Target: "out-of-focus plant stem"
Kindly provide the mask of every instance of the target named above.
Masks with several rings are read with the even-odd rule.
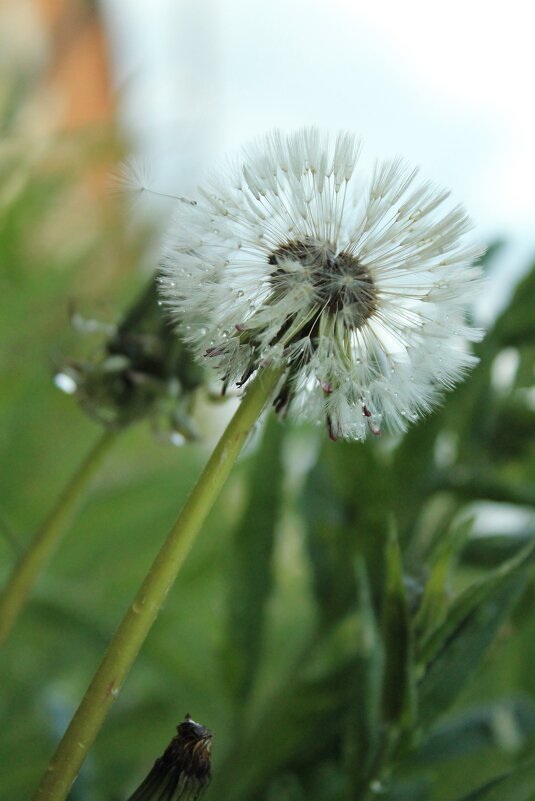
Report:
[[[269,366],[261,370],[250,387],[212,454],[198,481],[160,550],[144,581],[111,641],[107,651],[81,703],[50,762],[33,801],[64,801],[83,761],[95,738],[171,587],[210,510],[218,496],[245,441],[281,377],[281,369]]]
[[[60,495],[49,515],[25,551],[19,558],[0,598],[0,647],[4,642],[24,607],[35,583],[44,567],[58,546],[86,491],[105,457],[116,439],[118,432],[108,430],[103,433],[90,450]]]

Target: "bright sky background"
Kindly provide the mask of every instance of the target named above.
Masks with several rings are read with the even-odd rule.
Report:
[[[533,36],[535,13],[527,0],[509,0],[508,4],[454,0],[441,4],[416,0],[393,1],[315,0],[135,0],[105,0],[124,118],[137,149],[150,157],[159,186],[184,194],[202,175],[203,169],[270,127],[290,129],[311,123],[335,131],[341,127],[355,132],[364,139],[366,160],[398,154],[421,166],[423,175],[451,188],[456,199],[464,202],[477,224],[477,236],[486,241],[502,235],[511,243],[496,265],[496,289],[482,300],[480,312],[485,316],[502,303],[506,286],[526,267],[535,250],[535,137]]]

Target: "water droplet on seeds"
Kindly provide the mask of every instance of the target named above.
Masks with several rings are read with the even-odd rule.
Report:
[[[65,373],[60,372],[54,376],[54,384],[62,391],[67,394],[73,394],[77,391],[77,386],[76,382],[73,377]]]
[[[242,298],[244,296],[244,292],[243,290],[239,290],[237,294],[238,299],[239,298]]]

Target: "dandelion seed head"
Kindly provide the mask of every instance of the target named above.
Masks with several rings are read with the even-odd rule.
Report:
[[[161,275],[162,298],[196,353],[214,367],[226,385],[242,386],[269,362],[286,368],[273,403],[277,411],[324,422],[332,438],[360,439],[381,433],[383,426],[397,432],[430,411],[476,362],[466,343],[480,339],[482,333],[466,323],[466,311],[479,285],[480,269],[472,263],[483,251],[466,238],[472,225],[462,206],[447,207],[448,192],[419,179],[418,172],[399,159],[377,163],[367,181],[358,166],[360,143],[349,134],[341,134],[333,141],[315,129],[305,129],[287,137],[275,130],[249,148],[227,174],[200,190],[196,205],[181,205],[167,236]]]

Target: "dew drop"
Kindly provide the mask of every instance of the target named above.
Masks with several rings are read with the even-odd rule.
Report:
[[[370,789],[372,793],[377,794],[383,794],[387,791],[386,790],[385,786],[379,780],[375,780],[370,783]]]
[[[244,292],[243,290],[239,290],[237,294],[237,297],[240,298],[244,297]]]
[[[76,382],[73,377],[65,373],[60,372],[54,376],[54,384],[63,392],[67,394],[73,394],[77,391],[77,386]]]

